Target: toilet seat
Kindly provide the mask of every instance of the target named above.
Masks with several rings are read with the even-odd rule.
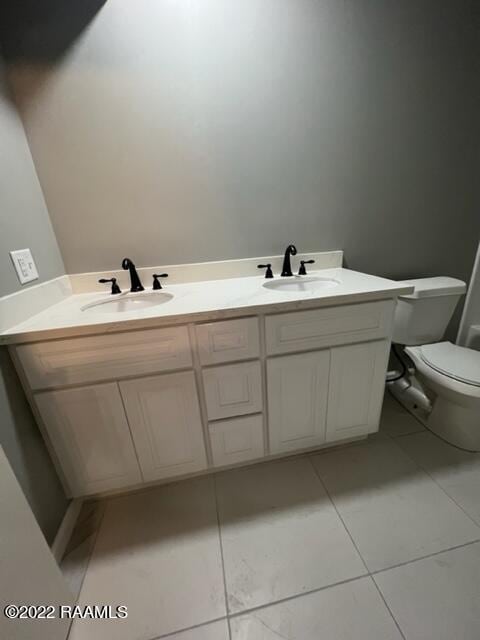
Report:
[[[419,347],[420,356],[424,363],[436,371],[448,377],[463,383],[477,387],[480,387],[480,352],[471,349],[458,346],[449,342],[433,343]]]

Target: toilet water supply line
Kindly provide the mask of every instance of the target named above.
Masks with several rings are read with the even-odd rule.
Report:
[[[415,373],[415,366],[409,358],[409,366],[406,365],[402,357],[398,350],[397,345],[392,344],[392,350],[401,366],[401,372],[395,371],[388,371],[386,381],[387,386],[391,386],[397,389],[394,395],[403,403],[407,406],[410,405],[414,408],[421,408],[425,413],[430,414],[433,408],[431,401],[417,380],[418,387],[413,385],[410,379]]]

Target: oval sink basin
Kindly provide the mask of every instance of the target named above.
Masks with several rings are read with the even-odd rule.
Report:
[[[120,313],[144,309],[154,307],[165,303],[169,301],[173,298],[173,294],[165,292],[157,292],[153,294],[144,294],[138,293],[130,295],[115,297],[111,299],[94,302],[82,307],[82,311],[101,313]]]
[[[269,289],[287,293],[312,292],[316,292],[336,287],[340,283],[337,280],[329,278],[325,278],[314,276],[293,276],[270,280],[264,283],[263,287]]]

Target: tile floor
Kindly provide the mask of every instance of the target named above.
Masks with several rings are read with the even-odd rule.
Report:
[[[104,505],[87,505],[62,566],[81,604],[127,604],[130,613],[126,620],[74,621],[69,640],[265,640],[281,638],[291,640],[474,640],[480,639],[480,455],[464,453],[437,439],[387,395],[384,404],[380,433],[364,442],[314,454],[242,468],[108,500]]]

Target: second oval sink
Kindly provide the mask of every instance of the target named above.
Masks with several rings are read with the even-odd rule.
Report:
[[[339,281],[329,278],[324,278],[316,276],[291,276],[293,277],[288,277],[271,280],[264,283],[263,287],[269,289],[287,293],[312,292],[333,288],[339,285]]]
[[[163,304],[169,301],[173,298],[173,294],[166,292],[152,293],[137,293],[91,303],[82,307],[82,311],[86,311],[100,313],[119,313],[149,308]]]

